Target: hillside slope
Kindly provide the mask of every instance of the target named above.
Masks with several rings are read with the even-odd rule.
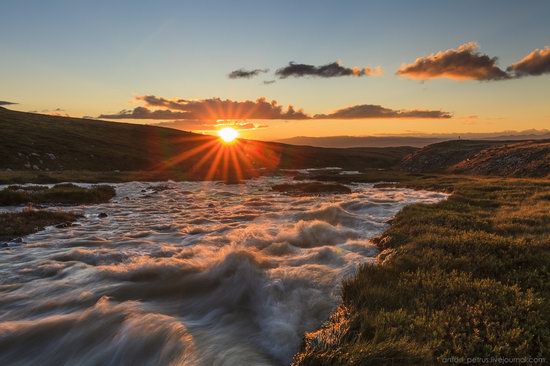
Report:
[[[487,175],[515,177],[547,177],[550,173],[550,140],[516,141],[480,141],[454,140],[427,146],[413,153],[406,156],[400,164],[400,168],[406,171],[420,173],[436,172],[441,173],[462,173],[476,175]]]
[[[488,175],[518,177],[544,177],[550,174],[550,140],[543,141],[531,141],[495,146],[481,151],[469,159],[461,161],[450,168],[449,171],[459,173],[464,173],[478,175]]]
[[[44,115],[13,111],[0,107],[0,170],[57,171],[63,170],[94,171],[136,171],[169,170],[190,172],[198,179],[207,174],[215,161],[218,149],[223,152],[215,165],[227,170],[224,166],[237,160],[244,176],[249,176],[261,168],[272,170],[280,168],[292,169],[337,166],[348,169],[387,168],[394,166],[406,155],[416,149],[408,147],[384,148],[333,149],[240,140],[233,152],[214,137],[159,127]],[[222,172],[210,172],[216,178]]]
[[[466,140],[452,140],[429,145],[413,153],[406,156],[400,164],[401,169],[411,172],[444,172],[450,167],[462,161],[472,157],[481,151],[490,147],[499,145],[504,143],[501,141],[488,141]]]

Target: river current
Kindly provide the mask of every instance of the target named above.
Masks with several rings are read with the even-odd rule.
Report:
[[[288,178],[262,177],[235,186],[216,182],[172,182],[150,183],[136,182],[116,184],[117,196],[106,204],[65,208],[85,215],[73,226],[64,228],[50,227],[0,250],[0,365],[287,365],[299,347],[304,333],[318,328],[338,304],[342,279],[353,274],[360,264],[373,261],[378,252],[369,239],[381,233],[391,218],[404,206],[414,203],[434,203],[446,198],[444,194],[406,189],[376,188],[369,184],[352,185],[353,194],[297,197],[274,192],[269,188],[274,184],[289,182]]]

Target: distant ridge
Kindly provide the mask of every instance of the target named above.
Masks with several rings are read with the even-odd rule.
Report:
[[[448,138],[416,137],[410,137],[368,136],[364,137],[348,136],[314,137],[299,136],[290,138],[276,140],[277,142],[302,146],[310,146],[330,148],[342,148],[365,147],[393,147],[402,146],[423,147],[427,145],[448,140]]]
[[[301,136],[277,140],[278,142],[296,145],[303,145],[321,147],[339,148],[360,147],[389,147],[402,146],[423,147],[432,144],[451,140],[455,140],[459,138],[466,140],[505,140],[509,141],[514,140],[550,139],[550,132],[544,130],[542,131],[527,131],[524,133],[505,133],[477,134],[473,133],[465,134],[456,134],[416,136],[348,136],[311,137]]]

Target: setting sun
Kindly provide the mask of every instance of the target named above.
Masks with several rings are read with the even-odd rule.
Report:
[[[218,131],[218,135],[224,142],[228,143],[234,141],[239,135],[238,131],[233,128],[229,127],[224,128]]]

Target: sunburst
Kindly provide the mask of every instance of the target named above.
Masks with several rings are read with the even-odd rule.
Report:
[[[270,171],[276,169],[280,162],[280,149],[275,146],[255,141],[239,139],[237,130],[230,127],[224,127],[218,131],[218,137],[205,135],[189,137],[177,140],[172,148],[177,148],[178,144],[183,149],[180,153],[162,161],[153,168],[157,171],[174,172],[181,171],[192,180],[223,180],[227,182],[233,182],[257,176],[264,170]]]
[[[218,135],[224,142],[228,143],[232,143],[239,136],[239,132],[233,128],[229,127],[224,127],[226,128],[223,128],[218,131]]]

